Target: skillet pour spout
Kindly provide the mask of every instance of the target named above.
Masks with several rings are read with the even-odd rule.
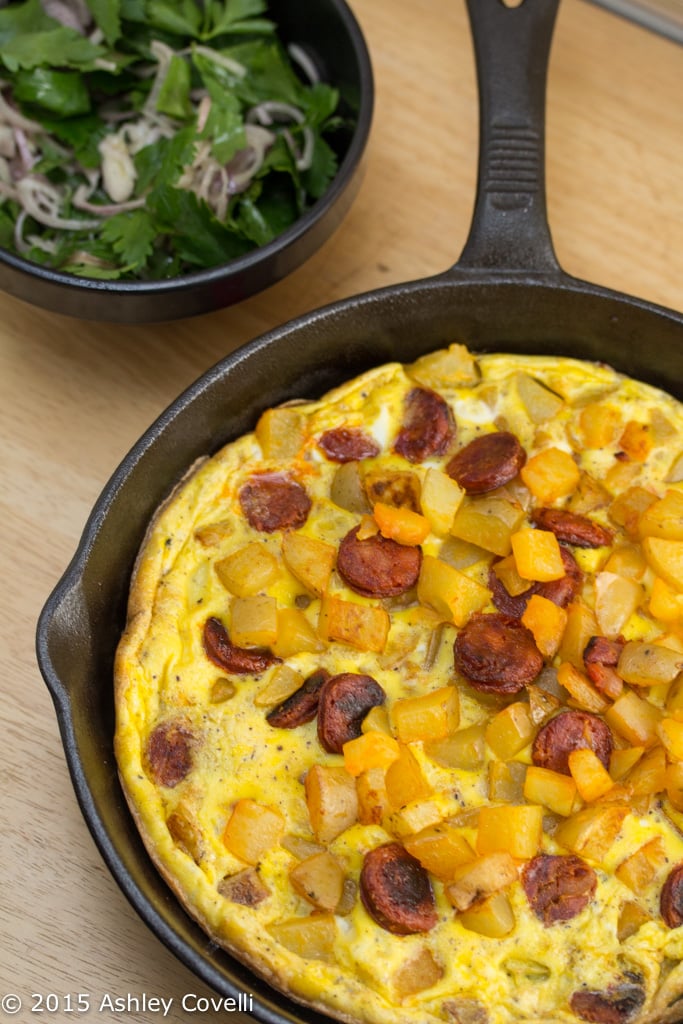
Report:
[[[157,936],[206,983],[226,997],[254,990],[253,1017],[262,1022],[321,1024],[323,1016],[272,991],[227,953],[207,945],[206,936],[176,903],[145,852],[118,783],[113,750],[113,658],[126,616],[127,590],[136,555],[152,515],[192,462],[252,429],[262,410],[290,399],[317,396],[368,368],[392,360],[408,362],[451,341],[465,342],[473,350],[565,356],[602,361],[683,398],[683,315],[566,275],[555,258],[546,212],[544,173],[544,126],[546,71],[559,0],[525,0],[514,9],[497,0],[468,0],[481,98],[480,170],[472,228],[459,262],[440,275],[361,294],[311,312],[250,342],[211,368],[163,412],[122,461],[96,503],[72,561],[44,607],[36,630],[39,666],[55,703],[68,764],[81,809],[104,859],[129,900]]]

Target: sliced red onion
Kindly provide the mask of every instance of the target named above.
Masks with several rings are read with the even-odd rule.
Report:
[[[59,213],[61,202],[61,197],[56,188],[47,182],[28,175],[19,181],[16,186],[17,197],[26,212],[37,221],[48,227],[67,230],[88,230],[98,227],[100,222],[96,220],[81,220],[61,217]]]
[[[101,217],[108,217],[120,213],[142,208],[145,206],[145,198],[143,197],[125,202],[115,203],[101,204],[90,202],[89,197],[91,193],[87,186],[81,185],[75,192],[72,199],[72,205],[76,208]]]

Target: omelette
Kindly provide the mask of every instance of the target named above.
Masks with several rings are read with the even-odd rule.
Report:
[[[314,401],[290,402],[262,413],[253,431],[189,468],[148,527],[134,570],[126,625],[115,660],[116,755],[124,792],[149,854],[183,906],[214,940],[277,990],[336,1019],[363,1024],[561,1024],[677,1021],[683,1012],[683,739],[683,406],[670,396],[605,366],[566,358],[471,353],[458,342],[407,365],[383,364]]]

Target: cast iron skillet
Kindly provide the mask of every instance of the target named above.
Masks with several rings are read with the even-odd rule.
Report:
[[[252,428],[261,410],[293,397],[315,396],[366,368],[392,359],[407,360],[457,339],[475,349],[564,355],[603,361],[670,391],[682,400],[683,315],[574,279],[563,272],[556,261],[546,220],[543,157],[543,127],[547,60],[559,0],[525,0],[519,8],[508,8],[499,0],[467,0],[476,48],[481,105],[480,175],[472,230],[458,265],[436,277],[367,293],[312,312],[251,342],[212,368],[163,413],[123,461],[95,506],[76,556],[44,608],[38,627],[38,661],[54,700],[76,792],[89,827],[116,880],[149,926],[193,971],[220,993],[258,992],[253,1015],[262,1022],[321,1022],[326,1019],[281,997],[212,945],[180,908],[150,863],[123,801],[113,757],[112,661],[124,617],[130,572],[148,520],[173,483],[193,460]]]

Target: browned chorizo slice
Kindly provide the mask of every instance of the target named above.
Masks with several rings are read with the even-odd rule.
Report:
[[[282,529],[297,529],[305,523],[311,507],[311,501],[303,486],[285,474],[273,473],[254,474],[239,492],[239,501],[249,524],[256,530],[269,533]]]
[[[364,907],[377,924],[391,933],[402,935],[428,931],[438,922],[433,891],[426,870],[400,843],[393,842],[373,849],[365,855],[360,876],[360,894]]]
[[[455,434],[455,426],[451,410],[447,402],[439,395],[430,389],[416,387],[411,390],[406,397],[403,423],[394,445],[395,451],[412,463],[418,463],[429,457],[445,453]]]
[[[630,983],[623,983],[609,988],[605,991],[587,990],[580,990],[572,994],[570,1005],[574,1013],[582,1019],[593,1024],[626,1024],[640,1011],[645,999],[645,992],[641,985]]]
[[[307,677],[299,688],[265,717],[271,726],[278,728],[293,729],[314,719],[318,712],[320,693],[323,685],[329,677],[329,673],[324,669],[320,669]]]
[[[533,635],[519,620],[499,613],[486,613],[473,616],[456,637],[454,647],[455,665],[475,689],[487,693],[514,694],[533,681],[543,668],[543,657],[536,646]]]
[[[517,595],[511,595],[495,571],[495,562],[490,565],[488,576],[488,587],[492,594],[492,602],[498,610],[506,615],[517,619],[521,619],[530,597],[539,590],[540,583],[533,583],[523,592]]]
[[[344,538],[340,544],[337,561],[337,569],[344,582],[357,593],[371,597],[386,597],[402,595],[416,585],[420,571],[422,556],[420,548],[401,544],[380,534],[373,535],[363,540],[357,538],[359,527],[354,527]]]
[[[560,541],[582,548],[594,548],[611,544],[613,540],[612,532],[601,526],[586,516],[566,510],[550,508],[538,508],[531,513],[530,518],[534,525],[541,529],[553,532]]]
[[[612,640],[603,636],[595,635],[590,638],[583,653],[584,664],[588,666],[592,664],[599,664],[612,667],[617,667],[624,644],[624,641],[619,639]]]
[[[593,750],[604,766],[608,769],[613,746],[613,738],[608,725],[596,715],[589,712],[578,710],[565,710],[544,725],[535,738],[532,750],[533,764],[570,776],[568,757],[572,751],[585,748]]]
[[[361,735],[361,723],[372,707],[382,705],[386,698],[385,692],[378,682],[370,676],[352,673],[341,673],[326,680],[320,690],[318,708],[318,738],[324,749],[333,753],[341,753],[344,743]]]
[[[560,855],[538,854],[527,863],[522,873],[522,884],[530,906],[535,915],[547,927],[559,921],[569,920],[581,912],[593,898],[597,884],[597,877],[593,869],[576,855]]]
[[[360,460],[377,456],[380,451],[380,446],[375,440],[359,428],[338,427],[327,431],[322,434],[318,442],[328,459],[335,462],[343,463]]]
[[[148,738],[145,749],[145,758],[147,770],[155,783],[172,789],[187,776],[192,767],[192,756],[194,744],[194,736],[188,725],[182,722],[170,721],[157,725]]]
[[[274,664],[278,663],[282,660],[269,652],[261,649],[252,649],[242,648],[233,644],[230,640],[226,629],[222,622],[216,617],[210,617],[205,624],[203,634],[203,644],[206,655],[212,663],[230,673],[239,674],[258,674]]]
[[[507,431],[497,431],[476,438],[463,448],[451,459],[446,468],[447,473],[469,494],[478,494],[487,492],[510,482],[519,472],[526,462],[526,452],[515,435]]]
[[[676,928],[683,925],[683,862],[672,869],[663,886],[660,897],[660,910],[662,917],[669,928]]]

